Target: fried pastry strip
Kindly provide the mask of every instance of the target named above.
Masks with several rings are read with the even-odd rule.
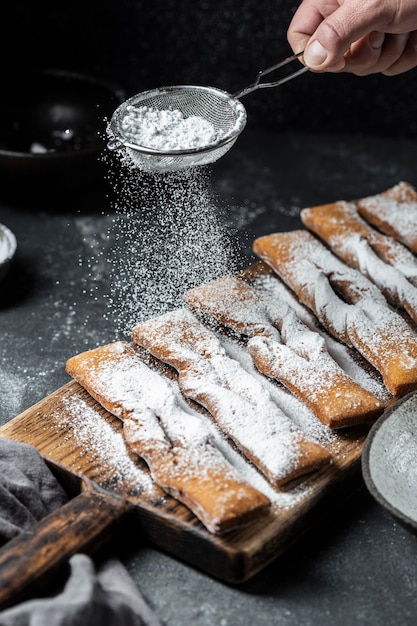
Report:
[[[298,318],[294,309],[284,302],[268,298],[236,276],[224,276],[189,291],[183,297],[192,310],[199,311],[220,323],[248,337],[247,348],[260,372],[281,382],[311,409],[313,413],[325,424],[333,428],[338,428],[365,422],[376,417],[382,411],[382,403],[371,393],[364,389],[351,379],[328,353],[324,340],[318,333],[311,330]]]
[[[359,215],[355,203],[337,202],[336,203],[305,209],[301,212],[301,217],[304,224],[324,241],[336,255],[348,264],[360,271],[377,285],[389,302],[398,307],[405,309],[412,319],[417,323],[417,289],[407,278],[402,269],[406,270],[416,281],[417,275],[417,261],[410,251],[397,241],[377,231],[366,223]]]
[[[254,242],[254,250],[258,256],[268,263],[296,294],[300,301],[311,309],[329,332],[349,346],[353,346],[380,372],[389,391],[395,396],[402,395],[417,388],[417,336],[404,319],[390,308],[379,289],[358,271],[349,267],[335,256],[309,232],[300,230],[261,237]]]
[[[393,237],[404,244],[414,252],[417,253],[417,192],[411,185],[405,182],[401,182],[390,189],[380,194],[361,199],[356,203],[360,214],[369,222],[388,235]]]
[[[281,486],[293,479],[330,462],[331,458],[327,450],[313,441],[309,441],[273,401],[264,387],[235,360],[228,357],[216,335],[200,322],[186,309],[181,309],[144,322],[135,327],[132,332],[133,340],[148,350],[157,358],[175,368],[179,373],[179,384],[184,395],[205,407],[218,425],[240,450],[266,477],[275,486]]]
[[[75,356],[67,361],[67,371],[107,410],[122,420],[124,437],[131,450],[147,462],[154,480],[168,493],[188,506],[211,532],[218,533],[249,523],[267,514],[270,504],[269,499],[242,479],[212,442],[209,432],[199,415],[187,406],[173,383],[146,365],[140,358],[132,345],[122,342],[116,342]]]

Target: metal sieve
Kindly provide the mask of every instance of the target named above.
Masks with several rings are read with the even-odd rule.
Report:
[[[136,166],[142,170],[155,173],[161,173],[210,164],[219,159],[232,147],[245,126],[247,118],[246,111],[239,99],[244,96],[258,89],[276,87],[307,71],[306,66],[274,82],[260,82],[264,76],[292,62],[303,54],[299,53],[291,56],[265,70],[261,70],[252,84],[232,95],[225,91],[213,87],[186,85],[162,87],[140,93],[128,99],[116,109],[110,121],[108,130],[110,138],[108,145],[110,149],[125,148]],[[221,132],[220,138],[211,144],[180,150],[166,150],[153,148],[132,142],[124,134],[122,122],[131,106],[136,107],[148,107],[158,110],[179,110],[184,117],[197,116],[210,123],[216,133]]]

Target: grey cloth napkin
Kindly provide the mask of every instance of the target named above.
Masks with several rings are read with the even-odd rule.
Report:
[[[0,546],[4,543],[32,525],[46,515],[66,502],[67,496],[36,449],[28,445],[5,439],[0,439]]]
[[[0,626],[88,626],[98,624],[105,626],[161,626],[160,622],[141,595],[137,587],[120,561],[115,558],[109,558],[97,568],[91,558],[84,554],[76,554],[69,560],[70,574],[62,590],[57,595],[30,600],[0,612]],[[0,544],[3,544],[67,501],[65,493],[36,449],[28,445],[0,438]]]

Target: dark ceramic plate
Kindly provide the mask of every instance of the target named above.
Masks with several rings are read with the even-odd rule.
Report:
[[[417,532],[417,392],[413,392],[398,401],[385,411],[372,427],[364,445],[362,460],[362,470],[365,482],[370,492],[381,505],[411,530]]]
[[[45,193],[73,189],[94,182],[103,170],[99,159],[106,146],[105,131],[107,122],[114,110],[124,99],[124,93],[108,83],[83,75],[61,71],[33,71],[1,75],[2,93],[0,104],[0,194],[4,191],[20,194]]]
[[[4,225],[0,224],[0,279],[4,277],[8,270],[12,261],[17,247],[15,235]]]

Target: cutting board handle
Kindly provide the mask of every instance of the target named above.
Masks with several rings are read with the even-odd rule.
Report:
[[[0,610],[29,597],[31,587],[37,586],[45,576],[50,574],[66,562],[68,558],[77,552],[86,552],[102,544],[106,534],[114,523],[131,508],[131,504],[119,496],[97,488],[87,481],[83,486],[83,490],[66,504],[53,512],[8,542],[0,551]]]

